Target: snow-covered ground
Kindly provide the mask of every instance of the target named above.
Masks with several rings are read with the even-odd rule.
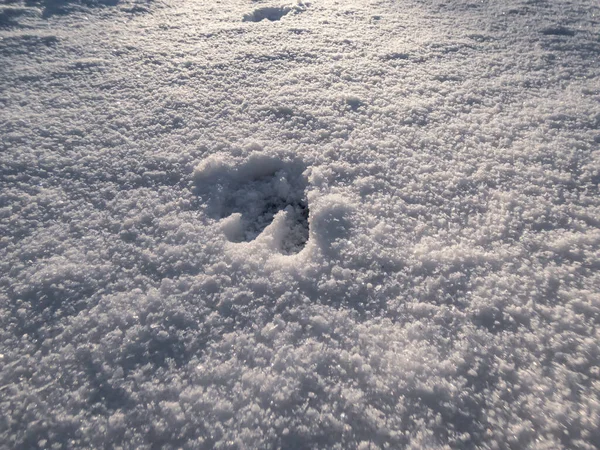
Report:
[[[166,0],[142,2],[111,0],[4,0],[0,5],[0,443],[2,449],[65,448],[295,448],[481,448],[600,449],[600,6],[596,0],[320,0],[292,3],[264,0]]]

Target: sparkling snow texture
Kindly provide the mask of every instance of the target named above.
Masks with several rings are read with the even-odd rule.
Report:
[[[600,8],[596,0],[368,0],[292,2],[237,0],[205,1],[3,0],[0,11],[0,448],[369,449],[384,448],[591,449],[600,447]]]

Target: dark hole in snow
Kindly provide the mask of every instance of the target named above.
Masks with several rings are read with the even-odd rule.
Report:
[[[243,21],[246,22],[250,21],[253,22],[259,22],[265,19],[272,21],[277,21],[292,11],[292,8],[288,6],[282,6],[278,7],[265,7],[257,9],[251,13],[244,16]]]
[[[352,96],[345,98],[345,101],[346,105],[352,110],[355,111],[362,106],[364,106],[364,102],[359,99],[359,98]]]
[[[243,184],[232,190],[222,206],[221,217],[225,218],[237,213],[241,214],[241,225],[239,230],[226,236],[233,242],[249,242],[255,239],[271,224],[278,213],[285,211],[285,230],[280,249],[283,254],[294,254],[302,250],[308,241],[309,233],[309,209],[305,196],[306,180],[301,173],[289,168],[279,170],[269,175],[260,177]]]
[[[575,35],[575,31],[565,27],[559,26],[555,27],[548,27],[542,30],[542,34],[546,35],[555,36],[573,36]]]
[[[409,59],[409,55],[408,53],[400,52],[393,52],[382,56],[383,61],[384,60],[405,60]]]
[[[301,251],[305,246],[309,236],[309,227],[308,223],[309,211],[307,204],[303,201],[297,201],[299,202],[286,204],[285,202],[280,202],[268,204],[264,213],[265,220],[261,225],[262,229],[257,229],[257,233],[255,237],[253,232],[247,234],[251,240],[258,236],[273,220],[275,216],[279,211],[286,210],[288,213],[288,222],[289,228],[285,238],[282,243],[282,251],[286,254],[292,254]]]

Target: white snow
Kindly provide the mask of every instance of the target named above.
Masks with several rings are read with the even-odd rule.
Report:
[[[0,7],[0,448],[486,448],[591,449],[600,447],[600,113],[600,6],[594,1],[356,0],[270,1],[13,0]]]

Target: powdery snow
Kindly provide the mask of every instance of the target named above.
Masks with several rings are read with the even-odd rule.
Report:
[[[238,0],[202,1],[12,0],[0,6],[0,448],[36,448],[486,448],[591,449],[600,447],[600,31],[600,7],[596,1],[387,0],[286,2]]]

